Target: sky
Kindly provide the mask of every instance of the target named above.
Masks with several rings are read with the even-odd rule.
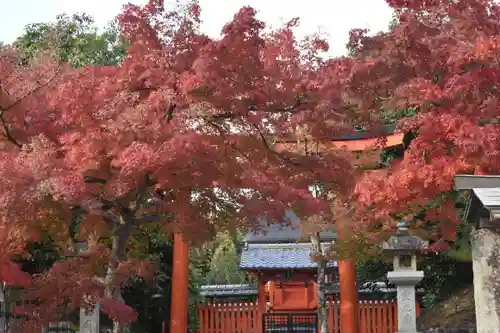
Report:
[[[278,26],[283,22],[300,16],[300,26],[297,31],[299,37],[320,31],[328,35],[331,50],[329,54],[333,56],[345,54],[345,45],[347,41],[349,29],[358,28],[367,28],[374,32],[387,30],[391,18],[392,12],[384,0],[308,0],[304,1],[294,0],[200,0],[202,11],[203,31],[212,37],[217,37],[222,26],[231,19],[235,12],[243,6],[248,5],[258,10],[258,18],[273,26]],[[83,12],[91,15],[99,26],[103,26],[117,15],[124,4],[131,2],[135,4],[142,4],[148,0],[40,0],[0,0],[3,4],[0,13],[0,42],[9,43],[22,33],[24,26],[30,23],[45,22],[53,21],[57,14],[66,13],[70,14]]]

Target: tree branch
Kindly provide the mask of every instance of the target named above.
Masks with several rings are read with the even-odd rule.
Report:
[[[0,107],[0,123],[4,130],[4,134],[7,139],[21,149],[22,146],[13,136],[8,127],[5,121],[4,115],[5,111],[6,111],[14,107],[27,98],[31,96],[42,88],[45,87],[53,81],[60,73],[59,68],[52,77],[45,82],[41,83],[37,80],[37,86],[22,97],[17,99],[6,107]],[[1,85],[0,89],[2,89]]]
[[[3,128],[5,137],[6,137],[8,141],[9,141],[15,145],[19,148],[23,147],[22,146],[21,144],[17,142],[17,141],[13,136],[10,131],[8,126],[6,123],[3,114],[4,116],[4,110],[1,110],[0,113],[0,123]]]
[[[166,115],[166,121],[168,125],[173,119],[173,114],[176,108],[176,104],[171,104],[167,110]]]
[[[1,111],[3,112],[6,111],[15,106],[25,99],[31,96],[42,88],[47,86],[49,84],[60,74],[60,70],[58,69],[53,76],[43,83],[38,82],[37,80],[37,86],[22,97],[16,100],[6,107],[3,107]],[[1,85],[0,88],[1,90]]]
[[[143,216],[137,217],[135,219],[135,224],[139,225],[146,224],[152,222],[158,221],[163,215],[163,214],[157,212],[157,213],[148,214]]]
[[[322,248],[320,234],[319,232],[315,233],[310,236],[310,241],[312,246],[311,253],[311,257],[316,261],[324,261],[328,262],[329,261],[331,256],[334,251],[334,245],[335,245],[334,241],[330,242],[325,248]]]
[[[296,101],[290,106],[281,108],[274,108],[276,109],[267,108],[266,110],[259,110],[264,112],[268,114],[291,113],[296,112],[298,107],[305,104],[301,98],[297,97]],[[207,120],[212,120],[231,119],[238,118],[244,116],[244,115],[235,114],[234,112],[230,111],[225,112],[221,113],[210,116],[204,117]],[[246,113],[259,111],[255,106],[249,106]]]
[[[300,166],[300,163],[289,158],[285,156],[274,150],[269,142],[258,126],[256,124],[252,124],[252,125],[257,131],[264,145],[264,146],[268,151],[277,156],[281,159],[295,166]]]
[[[312,246],[311,251],[312,256],[316,257],[321,256],[319,257],[323,258],[323,252],[321,248],[321,244],[320,240],[319,233],[315,233],[310,236],[311,246]]]

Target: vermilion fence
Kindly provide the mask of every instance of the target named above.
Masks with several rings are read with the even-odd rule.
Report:
[[[261,329],[261,316],[256,303],[244,302],[240,303],[234,302],[232,303],[219,303],[206,306],[199,306],[198,311],[198,318],[200,326],[199,333],[258,333]]]
[[[230,302],[199,306],[198,311],[200,327],[198,333],[261,333],[262,328],[261,319],[262,315],[259,311],[255,303],[247,302]],[[397,306],[396,301],[359,301],[359,317],[360,333],[393,333],[397,332]],[[329,327],[330,333],[339,333],[340,323],[340,305],[339,301],[328,301],[329,315]],[[417,302],[417,317],[421,311]]]
[[[398,331],[397,327],[398,325],[397,303],[394,299],[390,301],[360,301],[358,306],[359,308],[359,325],[361,333],[393,333]],[[337,300],[330,309],[331,312],[333,307],[339,313],[340,304]],[[416,312],[417,318],[420,314],[420,305],[417,301],[416,306]]]

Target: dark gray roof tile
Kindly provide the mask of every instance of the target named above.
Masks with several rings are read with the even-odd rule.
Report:
[[[204,285],[200,287],[200,296],[210,297],[233,296],[249,296],[258,294],[258,290],[248,284],[236,284],[232,285]]]
[[[239,285],[204,285],[200,287],[200,295],[207,297],[217,297],[240,296],[254,296],[258,295],[258,289],[248,284],[241,284]],[[388,285],[384,282],[374,282],[370,283],[359,284],[358,293],[395,293],[397,289],[386,286]],[[339,283],[335,282],[333,283],[327,283],[325,286],[325,291],[327,295],[337,294],[340,292]],[[424,292],[423,288],[418,288],[416,292],[420,294]]]
[[[474,193],[481,202],[485,208],[495,208],[500,207],[500,188],[475,188],[473,189]]]
[[[261,269],[315,269],[318,265],[310,258],[311,244],[309,243],[292,243],[288,244],[249,244],[242,250],[241,254],[240,269],[244,270]],[[337,263],[334,261],[330,261],[328,265],[330,267],[336,267]]]

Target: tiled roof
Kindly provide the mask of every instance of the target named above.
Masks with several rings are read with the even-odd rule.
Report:
[[[236,285],[205,285],[201,286],[200,295],[206,297],[242,296],[254,296],[258,295],[258,289],[247,284],[240,284]],[[388,287],[385,282],[376,282],[372,283],[368,283],[362,284],[357,291],[362,294],[365,293],[395,293],[397,289]],[[340,290],[339,283],[327,283],[325,286],[325,291],[327,295],[338,294]],[[421,288],[417,288],[417,293],[422,293],[425,291]]]
[[[294,243],[303,240],[308,242],[307,235],[302,235],[300,228],[300,222],[295,213],[289,210],[286,214],[286,219],[291,225],[286,225],[274,224],[268,225],[266,219],[261,219],[261,227],[258,231],[246,233],[245,242],[250,243]],[[321,241],[330,242],[337,239],[337,233],[329,231],[320,232]]]
[[[311,243],[289,243],[287,244],[247,244],[241,253],[240,269],[244,270],[261,269],[314,269],[318,266],[313,262],[310,256],[311,247]],[[327,265],[330,267],[336,267],[337,263],[332,261]]]
[[[460,174],[455,176],[455,188],[458,190],[464,190],[492,188],[500,188],[500,175],[476,175],[464,174]]]
[[[387,293],[396,292],[396,288],[389,288],[385,282],[374,282],[368,283],[358,284],[358,293],[372,293],[376,292]],[[340,285],[337,281],[332,283],[328,283],[325,285],[326,289],[325,292],[328,294],[333,294],[340,293]]]
[[[473,190],[475,194],[481,202],[485,208],[495,208],[500,206],[500,188],[474,188]]]
[[[200,291],[201,296],[209,297],[232,296],[245,296],[258,295],[258,290],[252,287],[248,284],[236,284],[232,285],[205,285],[201,286]]]
[[[358,291],[360,294],[383,293],[383,294],[390,293],[396,293],[397,289],[394,287],[390,287],[384,282],[366,282],[358,285]],[[340,284],[336,282],[332,283],[327,283],[325,286],[325,290],[326,294],[336,294],[340,293]],[[424,293],[424,288],[417,288],[416,291],[419,294]]]
[[[500,204],[500,188],[491,187],[485,188],[472,188],[472,195],[469,196],[466,206],[464,216],[467,222],[475,224],[479,223],[480,217],[490,215],[490,219],[498,219]],[[467,177],[461,176],[460,180],[464,182],[469,181],[474,182],[476,176]],[[467,184],[458,184],[461,185],[475,185],[466,183]],[[486,186],[489,184],[485,183],[480,185]],[[480,176],[484,178],[488,176]],[[490,179],[488,177],[484,180]]]

